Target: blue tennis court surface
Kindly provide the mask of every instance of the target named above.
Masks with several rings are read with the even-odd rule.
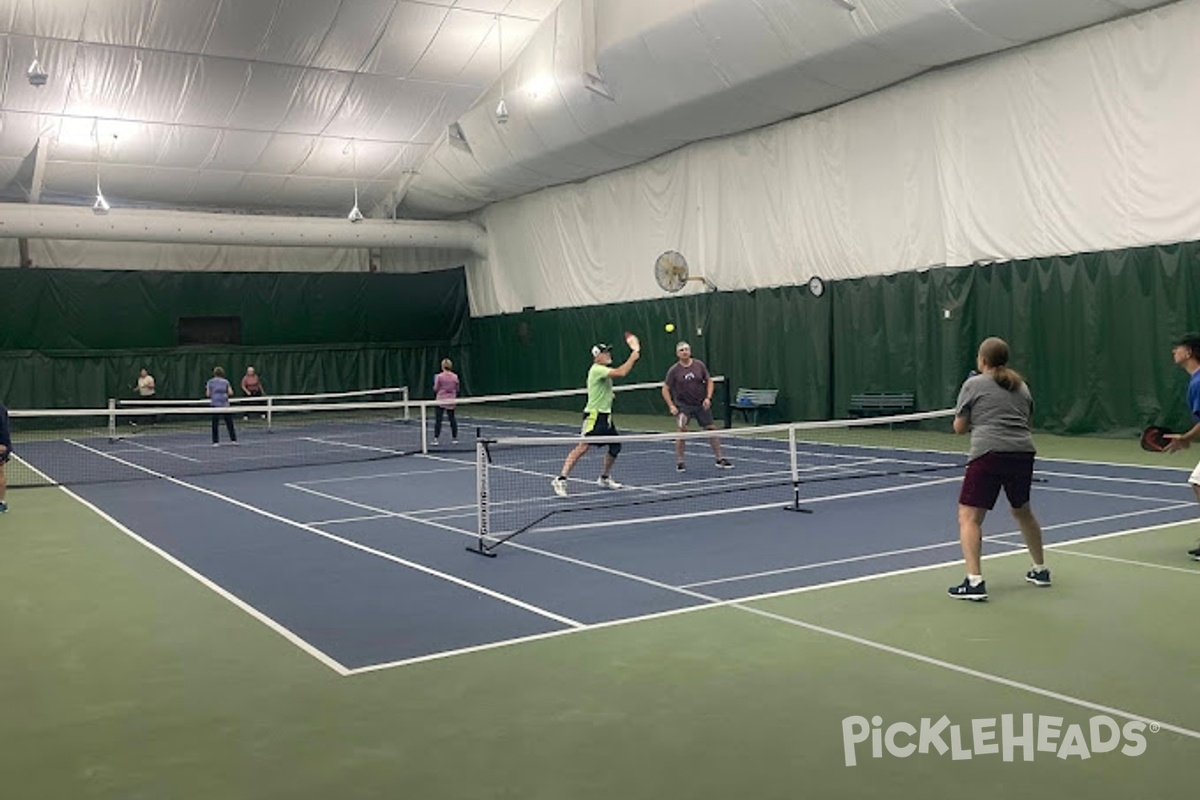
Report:
[[[136,472],[139,480],[83,483],[74,493],[341,672],[380,667],[658,614],[959,561],[955,508],[961,474],[956,468],[887,476],[853,473],[863,452],[840,453],[839,479],[803,484],[799,505],[812,513],[785,512],[792,490],[786,480],[729,492],[756,461],[759,473],[770,473],[771,445],[730,451],[733,471],[717,471],[696,453],[683,477],[668,466],[652,485],[644,479],[608,493],[594,486],[600,455],[588,455],[577,468],[569,504],[587,498],[587,510],[552,515],[484,558],[466,551],[477,542],[476,463],[469,451],[223,473],[204,468],[189,476],[148,478],[157,465],[182,458],[255,460],[255,435],[250,428],[240,446],[121,442],[72,447],[87,469]],[[1195,507],[1181,470],[1039,459],[1033,500],[1048,544],[1194,519]],[[1020,535],[1002,500],[985,525],[986,553],[1021,547]],[[555,502],[549,483],[558,466],[552,459],[521,467],[538,495],[507,502],[544,505]],[[629,502],[681,484],[685,477],[700,489],[666,502]],[[26,448],[20,454],[38,469],[38,450]],[[719,506],[696,498],[722,493]],[[547,425],[537,432],[569,432]],[[363,447],[382,447],[368,437]]]

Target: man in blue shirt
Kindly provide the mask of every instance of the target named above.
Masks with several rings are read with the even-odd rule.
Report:
[[[5,467],[10,458],[12,446],[8,409],[0,402],[0,513],[7,512],[6,495],[6,482]]]
[[[1189,430],[1181,434],[1168,436],[1171,440],[1165,451],[1173,453],[1186,448],[1194,441],[1200,438],[1200,333],[1188,333],[1175,342],[1172,351],[1174,362],[1186,371],[1190,377],[1187,393],[1187,401],[1194,425]],[[1200,463],[1190,476],[1188,481],[1200,502]],[[1200,561],[1200,545],[1187,552],[1195,560]]]

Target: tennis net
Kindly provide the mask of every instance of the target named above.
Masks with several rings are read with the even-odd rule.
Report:
[[[943,478],[965,466],[967,441],[949,432],[953,409],[865,419],[837,420],[682,433],[620,435],[616,437],[518,437],[482,439],[477,443],[478,542],[473,551],[490,555],[501,544],[522,533],[562,531],[772,507],[806,512],[804,503],[819,494],[815,488],[833,481],[854,481],[853,491],[870,491]],[[602,459],[611,445],[621,447],[610,476],[620,485],[613,489],[598,483]],[[585,441],[589,446],[571,472],[565,486],[554,486],[569,452]],[[680,462],[676,447],[682,441],[685,458]]]
[[[218,409],[189,400],[167,405],[111,402],[103,409],[13,410],[10,414],[15,449],[6,474],[11,487],[84,484],[164,477],[184,478],[199,475],[289,467],[318,466],[376,460],[426,453],[473,458],[476,437],[525,436],[567,436],[578,429],[586,388],[456,399],[457,441],[446,418],[440,440],[435,437],[437,400],[409,401],[403,388],[337,395],[305,395],[268,398],[269,404]],[[617,386],[623,407],[646,409],[663,429],[671,423],[661,399],[659,382]],[[224,417],[231,417],[238,435],[237,449],[230,446]],[[222,447],[212,447],[211,417],[216,414]]]

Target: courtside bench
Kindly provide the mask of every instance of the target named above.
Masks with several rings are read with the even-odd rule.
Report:
[[[915,398],[912,392],[882,392],[880,393],[865,393],[853,394],[850,400],[849,411],[850,417],[863,417],[884,416],[912,412],[915,407]]]
[[[733,406],[735,410],[741,412],[745,421],[757,426],[759,410],[764,410],[764,418],[772,407],[776,406],[778,389],[759,389],[739,388]]]

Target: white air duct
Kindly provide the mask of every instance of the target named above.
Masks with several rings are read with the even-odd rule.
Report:
[[[468,222],[450,222],[367,219],[352,225],[344,218],[319,218],[258,216],[148,210],[114,209],[99,217],[86,207],[15,204],[0,204],[0,238],[20,238],[262,246],[308,246],[364,248],[425,248],[467,250],[483,256],[487,251],[487,233],[481,226]]]

